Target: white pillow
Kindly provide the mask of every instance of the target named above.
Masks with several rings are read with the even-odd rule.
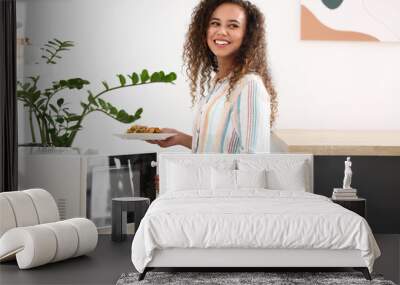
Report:
[[[198,157],[194,158],[189,157],[185,158],[173,159],[165,161],[165,171],[166,169],[165,185],[166,191],[202,190],[212,190],[211,179],[211,168],[220,169],[235,169],[235,160],[222,158],[215,158],[211,159]]]
[[[285,172],[279,171],[275,169],[268,171],[267,175],[268,185],[270,189],[280,190],[301,191],[305,192],[307,183],[306,182],[306,178],[304,174],[304,169],[303,171],[304,163],[295,168],[286,170]]]
[[[180,191],[198,189],[211,189],[211,168],[207,166],[190,165],[188,166],[180,164],[169,162],[167,172],[168,173],[167,182],[167,191]]]
[[[238,159],[238,168],[241,170],[249,170],[253,171],[263,169],[267,169],[267,188],[277,190],[306,191],[310,186],[311,181],[308,181],[309,173],[310,169],[305,160],[287,159],[270,159],[266,160],[260,159]]]
[[[222,169],[218,169],[212,168],[211,172],[212,190],[237,190],[243,188],[267,188],[267,178],[265,169],[257,171],[258,170],[238,170]]]
[[[220,169],[212,168],[211,173],[211,178],[212,184],[211,188],[214,190],[222,189],[226,189],[235,190],[236,188],[236,170],[226,169]]]
[[[267,173],[266,169],[261,169],[263,170],[236,170],[236,175],[237,187],[238,189],[243,188],[267,188]]]

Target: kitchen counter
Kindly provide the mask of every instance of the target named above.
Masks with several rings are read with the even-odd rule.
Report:
[[[272,140],[281,152],[296,153],[310,153],[316,155],[350,155],[373,156],[400,156],[400,131],[362,131],[340,130],[288,130],[274,130],[272,134]]]

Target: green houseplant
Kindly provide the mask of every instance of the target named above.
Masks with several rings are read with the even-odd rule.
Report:
[[[140,118],[143,111],[143,108],[138,108],[134,114],[128,114],[124,109],[119,109],[110,103],[101,98],[105,94],[119,89],[148,84],[157,83],[167,83],[174,84],[177,75],[173,72],[167,74],[163,71],[155,72],[151,74],[145,69],[138,73],[134,72],[126,76],[118,73],[117,77],[119,82],[116,86],[110,86],[106,81],[102,81],[102,90],[96,94],[86,88],[87,99],[80,102],[81,111],[76,112],[72,111],[69,106],[64,97],[60,96],[60,92],[66,90],[81,90],[91,83],[83,78],[73,78],[53,81],[50,86],[42,90],[38,88],[39,75],[28,77],[26,82],[17,82],[17,99],[22,102],[27,110],[29,117],[30,130],[33,143],[38,143],[35,126],[39,129],[40,145],[45,146],[68,147],[72,146],[77,133],[81,130],[83,121],[90,113],[97,112],[101,112],[110,117],[122,123],[128,124],[134,122]],[[57,64],[57,61],[62,58],[61,53],[69,50],[74,46],[74,42],[70,41],[61,41],[56,38],[47,42],[41,49],[43,53],[41,58],[47,64]]]

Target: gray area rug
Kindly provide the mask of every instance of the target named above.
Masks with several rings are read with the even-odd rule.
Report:
[[[211,284],[215,285],[220,284],[224,285],[245,284],[289,285],[306,284],[323,284],[332,285],[363,284],[396,285],[392,281],[384,280],[381,275],[372,275],[373,281],[366,280],[361,272],[148,272],[144,280],[138,281],[139,273],[134,273],[122,274],[116,284],[118,285],[155,284],[159,285],[168,284],[174,285],[197,284]]]

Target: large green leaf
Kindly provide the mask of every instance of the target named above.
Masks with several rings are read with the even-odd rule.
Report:
[[[139,82],[139,77],[137,73],[133,72],[132,75],[128,76],[130,75],[127,76],[132,80],[132,84],[135,85]]]
[[[115,116],[119,113],[118,112],[117,108],[112,105],[112,104],[108,102],[104,104],[106,104],[106,107],[104,109],[112,115]]]
[[[162,80],[162,75],[160,73],[156,72],[154,72],[151,76],[150,81],[153,82],[161,82]]]
[[[57,117],[55,121],[60,124],[64,123],[64,118],[62,117]]]
[[[17,97],[21,98],[25,98],[25,96],[26,92],[22,90],[17,90],[16,95],[17,93]]]
[[[102,83],[106,90],[109,90],[109,86],[107,82],[106,81],[102,81]]]
[[[118,113],[118,109],[116,107],[112,106],[109,108],[109,113],[112,115],[116,116]]]
[[[131,115],[130,114],[127,118],[127,120],[123,123],[132,123],[138,119],[138,118],[135,117]]]
[[[125,110],[120,110],[117,115],[116,119],[121,122],[124,123],[130,123],[134,121],[135,120],[134,116],[127,114]]]
[[[134,116],[140,118],[141,115],[143,111],[143,108],[138,108],[140,109],[136,109],[138,110],[136,111]]]
[[[64,99],[63,98],[59,98],[57,101],[57,105],[60,107],[63,105],[64,101]]]
[[[140,76],[141,78],[141,83],[144,83],[148,81],[150,77],[148,71],[145,69],[144,69],[141,74]]]
[[[125,77],[121,74],[116,75],[118,76],[121,86],[125,86],[126,85],[126,81]]]
[[[103,99],[99,98],[98,97],[98,101],[100,105],[103,110],[107,110],[107,104],[106,103]]]
[[[59,147],[69,147],[70,145],[70,133],[68,132],[62,135],[58,135],[54,130],[51,134],[52,140],[53,145]]]
[[[77,121],[78,121],[82,118],[81,117],[80,115],[70,115],[72,116],[68,116],[67,119],[68,122]]]
[[[120,110],[119,111],[116,118],[119,120],[121,120],[127,117],[128,115],[125,110],[122,109]]]
[[[58,82],[53,82],[53,89],[63,88],[66,87],[70,89],[76,89],[80,90],[81,89],[86,85],[90,84],[90,82],[86,80],[79,78],[70,78],[72,79],[65,80],[61,80]]]
[[[175,81],[177,77],[176,73],[172,72],[168,74],[165,78],[165,82],[171,82]]]

